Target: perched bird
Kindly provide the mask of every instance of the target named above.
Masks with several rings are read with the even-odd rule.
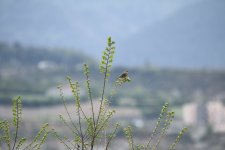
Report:
[[[128,71],[127,70],[123,72],[118,78],[123,78],[124,79],[128,77]]]
[[[126,82],[130,82],[131,80],[128,75],[128,71],[127,70],[125,71],[117,78],[115,86],[116,85],[117,86],[121,86],[122,84]]]

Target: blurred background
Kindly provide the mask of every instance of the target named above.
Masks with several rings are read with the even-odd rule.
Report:
[[[173,141],[180,129],[185,126],[189,127],[189,131],[182,139],[177,149],[188,150],[223,150],[225,146],[225,0],[219,0],[109,0],[105,1],[97,0],[88,1],[84,0],[0,0],[0,118],[11,119],[11,99],[20,94],[23,98],[23,134],[29,137],[36,132],[41,123],[48,122],[57,128],[63,127],[58,118],[58,114],[66,114],[60,100],[59,93],[56,87],[61,84],[68,101],[69,109],[73,110],[72,103],[73,99],[65,77],[69,75],[75,80],[79,80],[83,85],[84,79],[81,65],[86,62],[90,65],[93,94],[97,104],[102,82],[102,77],[99,71],[98,66],[101,55],[106,45],[107,37],[111,35],[116,44],[116,53],[112,75],[109,84],[113,84],[117,76],[127,69],[132,82],[124,85],[113,98],[109,105],[117,111],[113,119],[122,122],[122,126],[132,125],[135,130],[135,142],[145,141],[150,135],[164,102],[169,102],[176,115],[172,126],[160,147],[165,150]],[[121,130],[111,149],[118,149],[118,142],[121,149],[127,149],[127,144]],[[50,138],[42,149],[51,150],[63,149],[63,145]],[[81,86],[82,105],[86,108],[89,104],[84,86]],[[69,130],[61,128],[62,132],[69,135]],[[112,90],[108,88],[108,93]]]

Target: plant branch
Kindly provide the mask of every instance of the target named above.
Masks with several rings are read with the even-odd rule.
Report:
[[[12,150],[14,150],[17,140],[18,136],[19,124],[19,101],[20,97],[19,97],[15,100],[16,104],[16,128],[14,141],[13,145]]]

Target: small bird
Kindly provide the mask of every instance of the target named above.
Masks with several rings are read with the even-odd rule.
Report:
[[[124,79],[128,77],[128,71],[127,70],[123,72],[118,78],[120,78]]]
[[[129,76],[128,75],[128,71],[127,70],[125,71],[117,78],[116,82],[116,86],[120,86],[124,83],[126,82],[130,82],[131,80]]]

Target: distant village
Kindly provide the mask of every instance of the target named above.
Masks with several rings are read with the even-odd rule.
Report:
[[[223,100],[225,99],[225,95],[219,95],[212,100],[208,102],[204,102],[201,100],[199,100],[199,101],[185,104],[182,108],[183,116],[182,115],[183,120],[186,125],[190,125],[195,126],[201,128],[205,128],[209,127],[211,128],[213,132],[225,132],[225,106]]]
[[[177,122],[172,125],[173,129],[169,131],[171,132],[175,132],[180,128],[183,126],[192,126],[201,129],[211,128],[213,132],[225,132],[225,105],[224,103],[225,95],[219,95],[213,99],[207,102],[202,99],[201,94],[196,94],[195,101],[193,102],[184,104],[181,109],[182,111],[181,120],[177,119],[173,121]],[[115,109],[117,113],[115,114],[114,119],[130,122],[131,123],[138,128],[144,128],[146,125],[146,121],[143,117],[141,112],[142,111],[138,109],[133,107],[132,108],[126,107],[121,107],[117,108],[112,108],[110,109]],[[64,85],[66,86],[63,86],[64,96],[68,96],[68,97],[72,96],[72,94],[68,85]],[[50,89],[49,89],[46,94],[49,95],[54,96],[58,96],[58,91],[55,87]],[[121,102],[128,103],[131,105],[136,105],[133,103],[135,103],[133,99],[132,99],[126,98],[128,99],[122,99]],[[88,107],[89,103],[85,103],[83,107]],[[98,103],[96,100],[95,104],[96,110],[98,105],[96,104]],[[154,123],[150,122],[152,128],[154,127]],[[81,95],[85,93],[81,90]]]

